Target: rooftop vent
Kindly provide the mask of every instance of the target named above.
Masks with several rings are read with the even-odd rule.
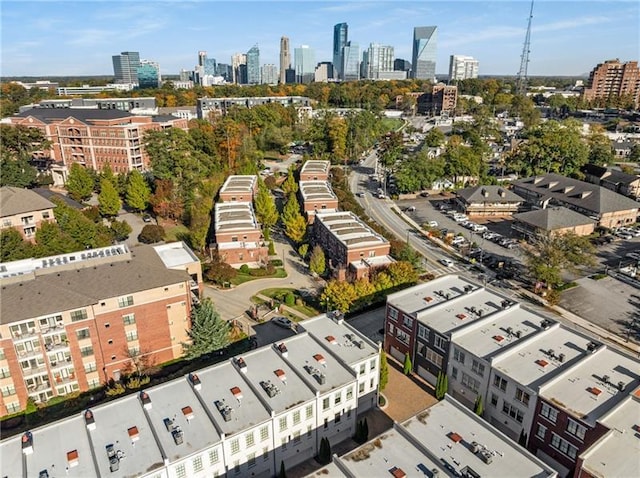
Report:
[[[68,452],[67,453],[67,459],[68,467],[71,468],[77,466],[79,463],[79,455],[77,450],[73,450]]]
[[[325,338],[330,344],[335,345],[337,344],[337,342],[334,336],[328,335],[330,336],[326,336]]]
[[[365,347],[365,345],[364,341],[360,340],[354,342],[356,346],[360,349],[364,349]]]
[[[312,356],[318,363],[325,367],[326,367],[326,361],[323,355],[321,354],[316,354]]]
[[[225,405],[223,401],[217,400],[214,403],[216,407],[221,414],[225,422],[229,422],[231,420],[232,408],[227,405]]]
[[[32,454],[33,452],[33,437],[32,432],[28,431],[23,434],[21,439],[22,449],[23,454],[28,455]]]
[[[241,390],[239,387],[235,386],[236,387],[232,387],[230,390],[234,397],[240,402],[243,397]]]
[[[511,301],[507,299],[501,301],[501,307],[504,309],[506,309],[510,307],[511,305]]]
[[[283,357],[287,357],[288,353],[288,350],[285,344],[283,343],[279,343],[276,348],[281,353]]]
[[[326,382],[326,377],[324,373],[320,373],[315,375],[316,380],[317,380],[320,385],[324,385]]]
[[[132,442],[139,440],[140,436],[139,437],[139,432],[136,426],[132,426],[134,427],[130,427],[127,431],[130,438]]]
[[[592,353],[598,348],[598,344],[594,342],[589,342],[587,345],[587,351]]]
[[[395,467],[390,468],[389,471],[394,478],[404,478],[407,476],[406,474],[401,468],[397,467],[393,466]]]
[[[246,374],[247,372],[247,365],[245,361],[242,357],[240,357],[236,359],[236,363],[240,370],[242,372]]]
[[[269,380],[265,380],[267,381],[261,381],[260,384],[263,388],[269,397],[272,398],[279,394],[280,393],[280,389],[274,384]]]
[[[558,354],[557,358],[560,363],[563,363],[565,359],[565,354],[561,353],[559,354]]]
[[[540,324],[540,325],[543,330],[547,330],[551,324],[551,321],[547,319],[543,319]]]
[[[171,433],[172,436],[176,445],[179,445],[183,443],[184,438],[184,434],[180,426],[175,426]]]
[[[284,383],[286,384],[286,375],[283,369],[278,369],[274,371],[275,375]]]
[[[186,420],[189,421],[194,418],[194,413],[192,407],[188,406],[186,406],[181,409],[181,410]]]
[[[198,376],[198,375],[194,373],[190,373],[188,377],[189,380],[195,390],[200,390],[201,388],[201,381]]]
[[[522,331],[520,330],[516,330],[514,333],[515,337],[519,339],[522,335]]]
[[[111,472],[115,472],[119,470],[119,453],[115,449],[113,444],[106,445],[106,450],[109,462],[110,470]]]
[[[152,407],[152,405],[150,397],[147,392],[141,390],[140,395],[140,399],[143,405],[143,406],[146,410],[150,410]]]
[[[462,441],[463,440],[462,436],[455,432],[450,432],[447,436],[453,441],[456,443],[458,443]]]
[[[95,418],[92,411],[88,409],[84,412],[84,417],[86,424],[88,430],[95,430],[96,426],[95,422]]]
[[[471,285],[467,285],[465,286],[464,287],[464,292],[467,294],[473,291],[473,286]]]
[[[617,384],[617,387],[620,392],[624,392],[626,386],[624,382],[623,381],[619,381]]]

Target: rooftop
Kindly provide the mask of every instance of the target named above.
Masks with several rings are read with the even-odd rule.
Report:
[[[595,221],[584,215],[564,207],[549,207],[544,209],[540,209],[512,215],[513,219],[530,225],[534,227],[549,231],[590,224],[594,224]]]
[[[7,217],[27,213],[55,208],[55,204],[33,191],[28,189],[4,186],[0,188],[0,217]]]
[[[328,182],[319,180],[313,180],[309,181],[300,181],[299,184],[300,191],[304,201],[337,201],[337,197],[333,192]]]
[[[562,325],[557,323],[549,325],[548,329],[536,335],[527,341],[496,358],[493,364],[494,369],[523,385],[535,389],[540,385],[568,369],[587,355],[589,344],[592,343],[598,346],[591,338],[569,329]]]
[[[537,458],[518,445],[472,412],[447,395],[444,399],[402,424],[408,433],[438,458],[450,477],[454,471],[460,474],[454,476],[464,476],[463,472],[464,468],[471,468],[478,476],[493,477],[514,476],[514,470],[518,470],[517,475],[531,477],[556,476],[556,472]],[[475,446],[477,453],[473,452]]]
[[[510,190],[502,186],[484,185],[486,186],[478,186],[468,187],[457,191],[456,195],[464,200],[468,203],[486,202],[491,203],[499,203],[504,202],[519,203],[524,201],[524,199]]]
[[[593,426],[598,419],[629,395],[640,383],[640,362],[607,348],[602,347],[541,388],[539,395],[554,405],[581,420]]]
[[[72,199],[66,195],[56,192],[46,188],[35,188],[31,190],[44,198],[51,201],[55,199],[59,199],[69,206],[80,210],[88,207]]]
[[[225,181],[218,194],[248,193],[253,193],[257,180],[257,176],[253,175],[230,175]]]
[[[326,160],[307,160],[303,165],[301,169],[300,174],[328,174],[330,167],[330,161]]]
[[[256,230],[258,227],[252,204],[249,202],[232,202],[228,203],[215,203],[215,228],[216,232],[228,232],[248,230]]]
[[[343,211],[341,212],[328,212],[316,214],[316,220],[320,221],[333,235],[349,249],[362,247],[388,244],[387,240],[367,226],[358,216],[349,211]]]
[[[93,120],[111,120],[123,118],[130,118],[136,116],[131,113],[115,109],[78,109],[56,108],[33,108],[20,113],[15,116],[23,118],[33,117],[45,123],[56,122],[69,118],[73,118],[82,122],[90,122]]]
[[[154,246],[153,247],[165,266],[169,269],[175,269],[182,268],[187,265],[200,262],[193,252],[185,243],[180,241],[181,242],[175,242]]]

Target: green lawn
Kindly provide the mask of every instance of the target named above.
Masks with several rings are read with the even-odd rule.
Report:
[[[188,228],[181,224],[165,228],[165,242],[172,242],[182,240],[187,236],[188,236],[189,232]]]
[[[240,272],[238,272],[236,276],[230,281],[232,285],[239,285],[246,282],[259,279],[270,278],[286,278],[288,273],[282,268],[277,268],[275,273],[271,275],[265,276],[253,276],[249,274],[245,274]]]
[[[258,294],[272,298],[283,297],[289,292],[293,292],[297,300],[300,297],[296,289],[288,288],[270,288],[262,290]],[[295,304],[290,306],[293,309],[308,317],[313,317],[322,313],[310,306],[306,304],[302,305]],[[252,302],[257,303],[263,303],[263,301],[255,296],[251,298]],[[296,316],[294,320],[299,320]]]
[[[398,118],[382,118],[382,124],[385,131],[394,131],[401,127],[404,123],[404,121]]]

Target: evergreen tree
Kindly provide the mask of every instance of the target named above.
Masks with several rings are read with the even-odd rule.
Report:
[[[309,247],[309,245],[308,243],[304,243],[299,246],[298,251],[299,254],[302,259],[305,259],[307,255]]]
[[[77,201],[83,201],[91,197],[94,187],[94,180],[90,172],[85,168],[77,163],[73,163],[70,169],[65,186],[71,198]]]
[[[96,179],[98,184],[96,186],[101,189],[101,184],[103,180],[109,181],[115,187],[118,181],[111,168],[109,163],[105,163],[102,169],[95,179]]]
[[[128,177],[125,200],[127,206],[135,211],[142,211],[147,209],[151,195],[151,191],[146,181],[140,172],[136,170],[133,170]]]
[[[403,371],[405,375],[409,375],[412,371],[412,363],[410,357],[408,353],[405,354],[404,362]]]
[[[221,319],[214,307],[213,302],[208,298],[204,298],[199,305],[194,306],[192,312],[192,321],[191,330],[186,331],[192,343],[182,343],[186,359],[193,359],[223,348],[227,346],[230,342],[230,326],[228,322]]]
[[[286,478],[286,470],[285,466],[284,461],[281,461],[280,471],[278,476],[280,477],[278,478]]]
[[[32,187],[37,181],[37,170],[24,159],[13,159],[3,152],[0,161],[0,186],[10,186],[22,188]]]
[[[528,438],[527,434],[525,433],[524,429],[522,429],[519,436],[518,442],[522,447],[526,447],[527,442]]]
[[[380,392],[384,391],[388,383],[388,379],[389,373],[387,357],[385,351],[381,349],[380,354],[380,369],[379,384],[379,388]]]
[[[33,245],[24,239],[20,232],[13,228],[7,228],[0,231],[0,262],[4,262],[25,259],[33,256]],[[44,227],[47,223],[45,223],[40,227]]]
[[[289,169],[289,171],[286,180],[283,182],[282,187],[283,192],[288,196],[297,193],[299,187],[294,175],[293,169]]]
[[[368,422],[366,416],[364,419],[362,431],[363,438],[363,442],[366,442],[368,439],[369,433]]]
[[[481,395],[477,395],[474,406],[474,411],[478,416],[482,416],[484,410],[483,407],[483,402],[482,397]]]
[[[448,388],[448,379],[446,374],[441,371],[438,374],[435,391],[436,397],[438,400],[442,400],[447,392]]]
[[[311,254],[309,265],[310,271],[320,276],[325,272],[326,268],[326,264],[325,255],[323,250],[320,246],[316,245],[313,250]]]
[[[256,217],[265,229],[265,233],[277,223],[279,215],[276,206],[274,198],[266,187],[261,187],[259,189],[254,202],[255,206]]]
[[[117,216],[122,204],[117,191],[111,182],[107,180],[102,180],[100,184],[100,193],[98,196],[100,214],[105,217],[113,217]]]
[[[113,234],[116,241],[124,241],[128,238],[132,231],[131,226],[124,220],[120,221],[114,220],[110,222],[110,228]]]
[[[307,222],[300,212],[300,207],[294,192],[289,197],[283,209],[282,217],[282,221],[285,228],[285,233],[293,242],[298,243],[302,242],[306,234]]]

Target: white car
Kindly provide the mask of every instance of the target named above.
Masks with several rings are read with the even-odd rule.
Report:
[[[461,214],[453,217],[454,221],[459,223],[468,220],[468,217],[465,215]]]
[[[432,220],[427,222],[427,226],[431,228],[437,228],[438,226],[438,222]]]
[[[454,245],[456,245],[464,243],[467,240],[462,236],[457,236],[453,238],[454,239],[450,242]]]
[[[441,264],[447,267],[451,267],[455,264],[454,263],[451,259],[445,258],[443,258],[438,261],[441,263]]]
[[[630,252],[632,253],[627,253],[625,256],[628,258],[640,261],[640,253]]]
[[[487,232],[487,227],[484,225],[482,225],[474,224],[472,228],[473,231],[477,233]]]
[[[625,240],[629,240],[633,238],[634,236],[631,234],[627,232],[622,231],[618,231],[614,234],[617,236]]]

